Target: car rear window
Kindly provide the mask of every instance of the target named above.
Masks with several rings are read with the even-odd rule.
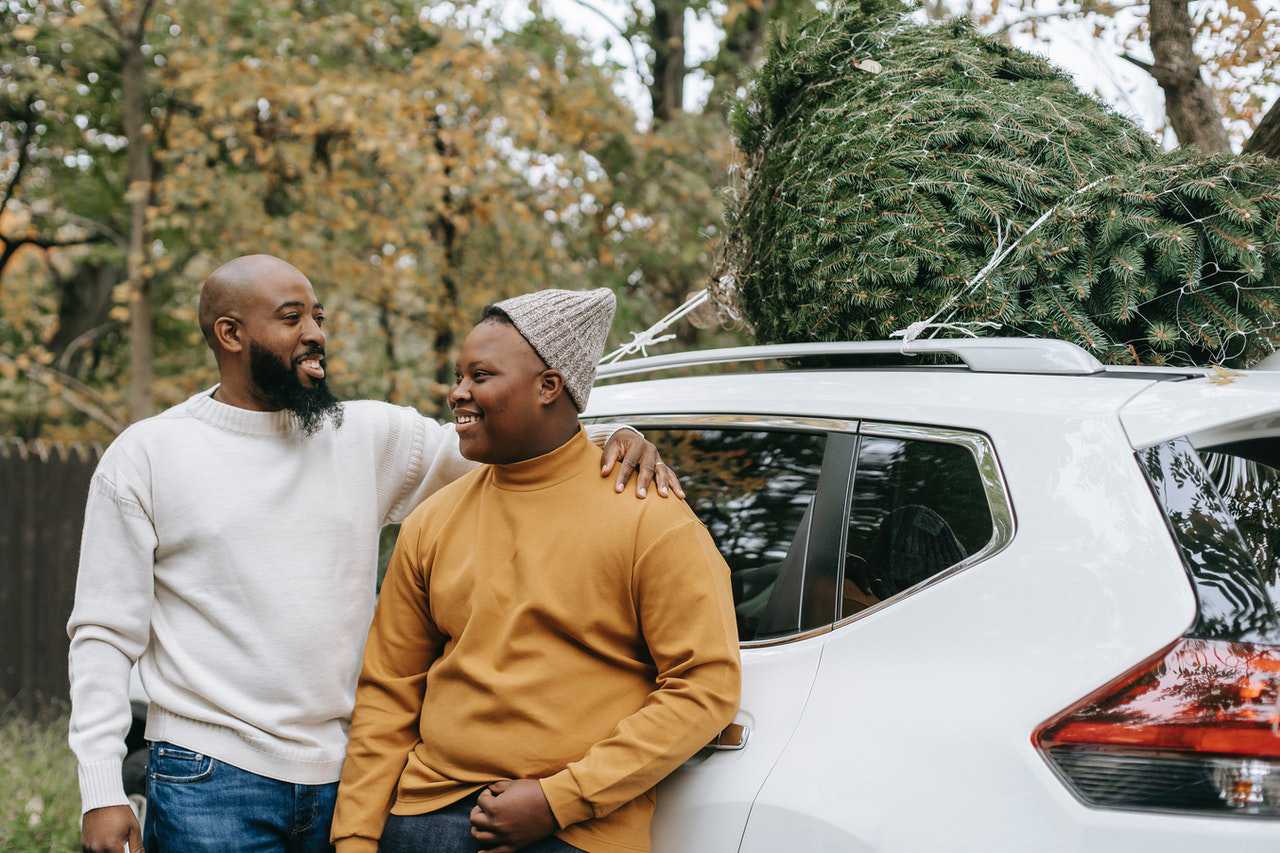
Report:
[[[1196,450],[1186,438],[1159,444],[1137,455],[1167,519],[1197,593],[1198,615],[1189,637],[1280,644],[1280,475],[1277,439],[1267,439]]]

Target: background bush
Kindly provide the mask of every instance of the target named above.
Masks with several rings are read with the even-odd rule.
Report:
[[[64,708],[54,708],[33,718],[5,710],[0,727],[0,849],[9,853],[35,853],[39,851],[78,851],[80,804],[75,760],[67,744],[68,716]]]

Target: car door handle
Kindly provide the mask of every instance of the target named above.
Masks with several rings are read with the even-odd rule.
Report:
[[[708,747],[714,750],[725,751],[734,751],[743,749],[747,744],[750,733],[749,726],[733,723],[726,727]]]

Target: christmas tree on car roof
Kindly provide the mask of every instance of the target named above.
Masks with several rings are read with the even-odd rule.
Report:
[[[1249,365],[1275,349],[1280,319],[1280,162],[1259,156],[1204,156],[1193,148],[1164,152],[1141,128],[1077,89],[1067,76],[1044,60],[975,32],[967,22],[930,26],[913,25],[895,0],[842,2],[774,46],[753,88],[734,116],[735,133],[748,165],[733,214],[715,295],[749,321],[761,343],[878,339],[906,330],[934,334],[949,327],[981,334],[1041,336],[1068,339],[1109,363]]]

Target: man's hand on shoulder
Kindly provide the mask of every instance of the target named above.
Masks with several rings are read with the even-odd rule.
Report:
[[[615,492],[622,493],[626,484],[634,474],[637,478],[637,497],[646,498],[649,485],[656,484],[660,496],[666,497],[673,493],[681,499],[685,498],[685,494],[673,469],[663,462],[656,446],[635,429],[621,428],[616,430],[606,443],[603,450],[601,477],[608,476],[617,464],[618,469],[615,487]]]
[[[510,853],[553,834],[557,828],[554,815],[538,780],[499,781],[489,786],[480,796],[470,815],[472,835],[481,849],[493,853]]]
[[[142,853],[143,849],[140,827],[131,807],[124,805],[114,805],[90,810],[83,816],[82,835],[82,850],[86,853],[122,853],[127,842],[130,853]]]

